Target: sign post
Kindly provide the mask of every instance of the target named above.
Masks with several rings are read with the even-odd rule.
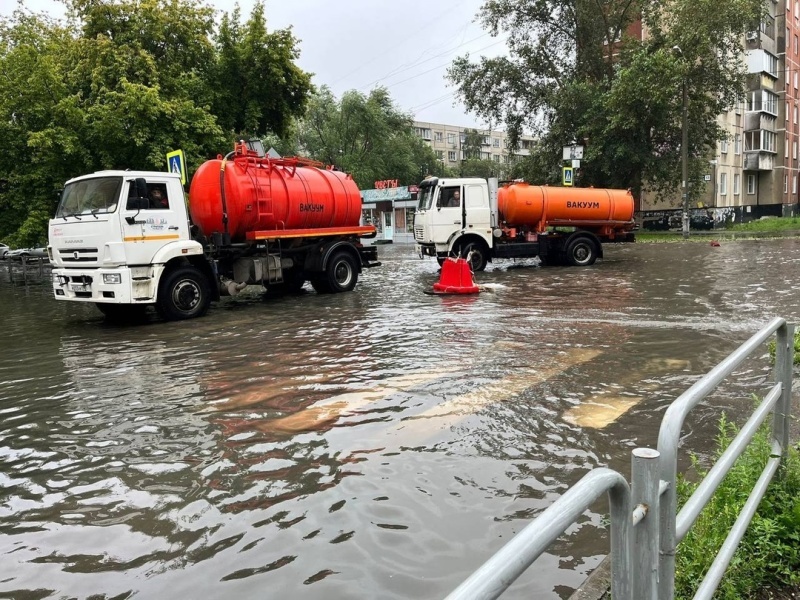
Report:
[[[562,185],[566,187],[573,187],[574,183],[575,171],[580,168],[584,153],[584,147],[573,142],[569,145],[563,147],[563,161],[572,165],[562,167]]]
[[[184,154],[182,150],[176,150],[166,154],[168,171],[172,173],[176,173],[180,174],[182,186],[186,184],[186,167]]]

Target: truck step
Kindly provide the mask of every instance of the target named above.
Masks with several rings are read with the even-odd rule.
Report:
[[[148,281],[152,279],[152,277],[150,276],[143,276],[141,277],[131,277],[132,281]]]
[[[139,297],[132,299],[136,302],[152,301],[152,297]]]

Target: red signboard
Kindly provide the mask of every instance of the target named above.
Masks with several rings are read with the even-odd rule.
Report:
[[[396,188],[398,187],[398,179],[391,179],[389,180],[374,181],[375,189],[379,189]]]

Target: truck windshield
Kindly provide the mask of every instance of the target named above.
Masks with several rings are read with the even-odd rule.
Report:
[[[87,214],[97,215],[103,213],[110,213],[115,211],[119,200],[122,183],[122,177],[102,177],[83,180],[69,184],[64,189],[56,214],[56,218]]]
[[[435,193],[436,187],[432,186],[426,186],[424,187],[420,187],[418,193],[418,203],[417,210],[422,211],[429,210],[432,206]]]

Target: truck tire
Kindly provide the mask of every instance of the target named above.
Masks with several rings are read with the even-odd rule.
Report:
[[[595,263],[598,256],[598,250],[596,244],[591,238],[584,236],[578,236],[571,240],[568,245],[566,251],[566,258],[569,265],[576,266],[589,266]]]
[[[470,267],[473,272],[479,272],[485,269],[488,261],[487,252],[483,244],[476,242],[470,242],[462,247],[461,257],[469,261]]]
[[[167,271],[164,275],[161,282],[156,307],[160,315],[166,320],[183,320],[202,316],[206,313],[211,302],[209,283],[205,276],[195,268],[190,266],[183,266]]]
[[[138,323],[144,320],[146,312],[146,306],[142,305],[116,304],[104,303],[95,303],[95,305],[104,316],[107,322],[115,324],[127,324]]]
[[[339,251],[332,256],[327,265],[324,279],[331,293],[336,293],[345,292],[353,290],[358,280],[358,271],[355,259],[349,252],[343,251]]]

